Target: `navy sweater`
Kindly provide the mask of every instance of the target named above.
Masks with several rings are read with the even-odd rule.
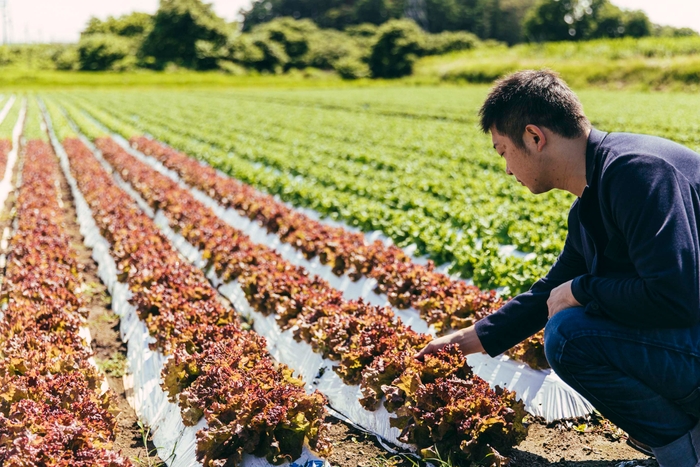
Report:
[[[492,356],[500,354],[543,328],[548,320],[547,300],[552,289],[572,278],[572,294],[588,313],[604,316],[632,327],[663,328],[686,327],[700,323],[699,235],[700,219],[700,155],[681,145],[662,138],[624,133],[606,133],[593,129],[588,139],[586,157],[587,187],[571,207],[568,220],[569,230],[563,251],[547,275],[533,285],[529,291],[515,297],[496,312],[476,323],[476,331],[485,350]]]

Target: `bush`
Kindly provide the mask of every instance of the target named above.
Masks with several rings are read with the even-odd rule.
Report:
[[[309,49],[305,58],[309,66],[327,70],[336,69],[337,61],[346,59],[360,63],[367,58],[370,49],[362,50],[358,43],[340,31],[330,30],[320,30],[310,36]]]
[[[415,22],[408,20],[392,20],[383,24],[378,30],[375,42],[372,47],[368,65],[374,78],[395,78],[411,74],[414,62],[424,49],[424,33]]]
[[[182,67],[203,70],[214,68],[216,64],[218,53],[207,53],[202,56],[202,43],[210,43],[204,48],[215,49],[224,47],[232,31],[231,27],[221,18],[214,13],[211,5],[204,3],[200,0],[161,0],[159,8],[153,18],[152,27],[144,39],[141,46],[141,55],[153,58],[157,68],[163,68],[169,61]]]
[[[297,69],[314,68],[324,70],[337,70],[337,65],[342,59],[342,76],[350,79],[368,75],[367,67],[363,60],[368,54],[368,50],[363,51],[354,39],[339,31],[319,29],[314,23],[308,20],[295,20],[291,18],[279,18],[256,27],[249,33],[245,33],[236,38],[231,47],[230,59],[239,64],[263,72],[279,73]]]
[[[235,76],[243,76],[247,74],[247,69],[244,67],[236,63],[229,60],[219,60],[217,63],[217,67],[222,71],[227,74]]]
[[[132,41],[126,38],[112,34],[94,34],[81,37],[78,46],[79,69],[83,70],[96,71],[111,70],[116,63],[133,54],[133,45]]]
[[[479,43],[477,36],[468,32],[443,32],[438,34],[431,34],[427,35],[423,55],[439,55],[451,52],[472,49]]]
[[[668,26],[652,25],[652,35],[659,37],[671,37],[675,38],[680,37],[697,37],[699,33],[690,28],[685,27],[679,28]]]
[[[287,17],[276,19],[267,23],[260,25],[253,29],[252,34],[259,36],[261,40],[273,42],[283,49],[287,59],[284,65],[285,69],[294,68],[303,68],[309,65],[307,55],[313,35],[319,31],[318,27],[310,20],[306,19],[302,20],[295,20],[294,18]]]
[[[145,13],[136,12],[125,15],[116,18],[111,16],[103,21],[94,17],[90,18],[86,27],[81,33],[81,36],[96,34],[113,34],[128,37],[139,37],[143,39],[151,30],[153,26],[153,19],[151,15]]]
[[[289,62],[289,58],[285,51],[283,46],[261,33],[252,33],[250,34],[243,34],[236,38],[232,45],[231,58],[236,62],[247,68],[251,68],[260,72],[281,73]]]
[[[377,33],[379,28],[375,24],[369,23],[362,23],[362,24],[350,26],[344,29],[344,33],[352,37],[358,38],[374,38]]]
[[[340,76],[344,79],[356,79],[368,77],[370,73],[369,66],[360,60],[349,57],[344,57],[337,61],[334,67],[339,76]]]
[[[53,59],[57,70],[62,70],[67,71],[72,70],[76,70],[80,68],[80,59],[78,49],[75,45],[64,49],[54,56]]]

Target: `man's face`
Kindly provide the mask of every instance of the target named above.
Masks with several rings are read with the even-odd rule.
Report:
[[[506,171],[508,175],[514,176],[516,180],[535,194],[546,192],[551,188],[543,186],[541,162],[543,158],[538,154],[519,147],[508,137],[499,133],[494,125],[491,129],[492,140],[495,150],[506,160]]]

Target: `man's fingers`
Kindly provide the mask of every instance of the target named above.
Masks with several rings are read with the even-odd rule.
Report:
[[[438,349],[435,349],[435,345],[431,342],[418,352],[414,357],[415,358],[419,360],[421,360],[422,359],[424,355],[433,353]]]

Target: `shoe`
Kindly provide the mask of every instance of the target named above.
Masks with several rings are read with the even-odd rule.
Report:
[[[651,457],[655,457],[653,452],[651,448],[647,445],[635,439],[630,436],[627,440],[627,444],[635,449],[640,452]]]

